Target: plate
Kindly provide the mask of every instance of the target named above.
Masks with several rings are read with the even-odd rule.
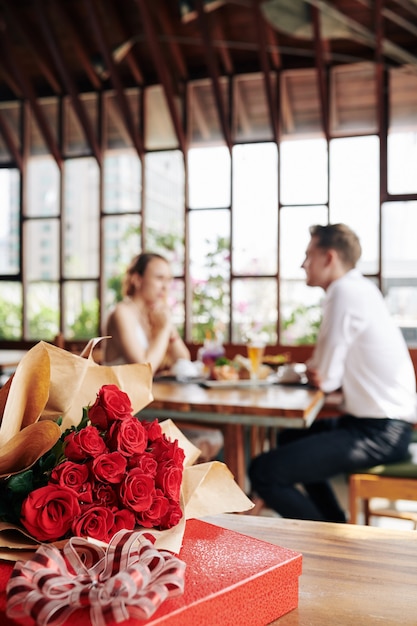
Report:
[[[246,379],[238,380],[207,380],[200,383],[200,386],[207,388],[213,388],[217,389],[222,388],[254,388],[268,386],[272,385],[276,383],[276,377],[259,380]]]

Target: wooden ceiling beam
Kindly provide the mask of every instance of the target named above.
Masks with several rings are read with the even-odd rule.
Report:
[[[131,73],[137,85],[143,86],[144,80],[143,74],[141,70],[134,54],[133,50],[129,50],[126,56],[126,62],[128,65]]]
[[[232,146],[231,132],[229,118],[225,110],[220,83],[220,79],[216,56],[214,50],[205,12],[202,0],[196,0],[197,19],[203,39],[204,54],[208,68],[212,83],[215,100],[221,128],[226,144],[231,152]]]
[[[65,87],[70,96],[74,109],[93,154],[99,164],[102,162],[102,152],[99,145],[89,118],[83,103],[80,98],[74,81],[69,72],[61,51],[46,15],[46,12],[43,0],[35,0],[35,4],[37,8],[37,13],[41,28],[45,39]]]
[[[415,17],[417,17],[417,3],[413,0],[394,0],[396,4],[406,10],[410,13]]]
[[[26,23],[21,15],[17,13],[15,4],[4,0],[1,0],[1,6],[5,12],[7,18],[15,31],[24,42],[35,59],[43,75],[55,94],[62,94],[62,87],[56,77],[51,66],[41,53],[37,44],[37,38]]]
[[[374,33],[352,18],[351,18],[323,0],[304,0],[329,16],[334,17],[351,30],[351,39],[374,49],[376,45],[376,39]],[[394,43],[384,38],[382,42],[383,51],[384,55],[398,63],[407,63],[417,67],[417,57]]]
[[[130,36],[127,28],[124,22],[121,11],[121,4],[118,2],[114,3],[110,3],[106,5],[106,12],[111,19],[112,23],[114,23],[118,31],[121,33],[122,41],[129,41],[133,42],[126,54],[125,59],[131,73],[137,85],[143,86],[144,82],[144,76],[136,57],[133,52],[134,40],[134,36]]]
[[[9,150],[20,172],[22,172],[23,166],[23,161],[22,156],[16,143],[8,124],[0,110],[0,131]]]
[[[396,24],[413,35],[417,36],[417,26],[410,21],[402,17],[393,11],[387,8],[383,8],[382,5],[379,10],[382,17],[383,17]],[[414,17],[417,17],[417,4],[410,6],[410,4],[400,0],[396,0],[397,4],[403,8],[407,10],[411,10]],[[367,0],[355,0],[362,5],[374,11],[375,9],[375,1]]]
[[[375,60],[377,64],[382,64],[383,54],[383,22],[382,5],[381,0],[374,0],[373,14],[375,26],[376,43],[375,50]]]
[[[212,39],[218,41],[218,45],[217,48],[221,58],[224,69],[226,74],[230,76],[234,74],[234,66],[232,58],[229,49],[226,44],[223,43],[225,38],[222,27],[218,21],[214,21],[212,29]]]
[[[116,96],[123,120],[132,142],[140,158],[142,158],[144,153],[144,146],[138,129],[135,125],[134,120],[126,94],[115,63],[105,37],[94,0],[84,0],[88,10],[95,37],[106,66],[110,74],[110,79],[116,92]]]
[[[145,33],[158,76],[166,97],[168,108],[181,151],[185,154],[187,142],[180,115],[175,102],[174,91],[171,77],[169,73],[167,64],[163,56],[158,37],[149,9],[148,0],[136,0],[142,19]]]
[[[274,95],[271,73],[266,43],[266,33],[264,29],[264,22],[258,2],[253,0],[253,8],[257,33],[259,56],[264,82],[268,106],[270,121],[274,140],[277,144],[279,139],[278,132],[278,104],[277,99]]]
[[[273,69],[278,70],[281,68],[282,62],[279,46],[277,33],[276,32],[269,23],[264,20],[264,28],[266,33],[267,41],[267,46],[268,52],[272,61]]]
[[[65,24],[65,27],[71,40],[71,44],[93,88],[97,91],[101,91],[102,87],[102,84],[95,70],[90,57],[86,50],[86,48],[82,41],[77,28],[75,18],[73,12],[69,11],[68,8],[64,2],[55,2],[51,6],[56,14],[59,21]]]
[[[325,66],[321,32],[320,15],[318,10],[316,7],[312,7],[312,16],[314,37],[315,55],[315,60],[319,93],[321,120],[322,128],[327,141],[329,140],[329,121],[328,98],[328,88],[326,67]]]
[[[0,68],[0,73],[3,77],[5,82],[18,99],[23,99],[23,92],[19,86],[17,81],[7,69],[4,66]]]
[[[157,14],[162,30],[167,35],[167,42],[169,47],[179,75],[181,80],[185,82],[188,78],[188,71],[186,62],[180,46],[175,39],[175,28],[168,13],[165,0],[159,2]]]
[[[55,160],[61,170],[63,159],[57,143],[52,132],[51,128],[42,108],[38,102],[34,88],[12,53],[9,39],[7,33],[3,32],[0,37],[0,55],[3,61],[16,78],[24,98],[29,102],[31,109],[36,120],[44,140],[49,151]]]

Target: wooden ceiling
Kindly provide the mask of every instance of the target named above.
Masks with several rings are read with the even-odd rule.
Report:
[[[381,58],[386,65],[417,62],[417,0],[286,0],[138,0],[0,0],[0,100],[27,97],[30,93],[40,96],[160,83],[175,93],[181,93],[183,85],[189,79],[251,72],[316,66],[319,62],[329,65]],[[311,38],[294,37],[279,28],[280,22],[286,28],[282,14],[287,3],[311,18]],[[348,34],[330,38],[317,15],[333,17]],[[265,19],[275,13],[276,25]]]
[[[326,72],[331,66],[371,60],[388,67],[407,64],[417,68],[417,0],[242,0],[0,0],[0,101],[28,100],[34,109],[40,97],[70,95],[81,122],[84,114],[79,97],[81,93],[114,89],[122,108],[126,103],[125,90],[134,86],[162,84],[177,133],[182,136],[181,123],[174,102],[176,96],[184,95],[186,82],[205,77],[210,79],[223,127],[227,126],[227,114],[222,108],[220,77],[255,72],[263,72],[269,107],[273,107],[270,72],[299,68],[316,68],[323,104],[326,98]]]

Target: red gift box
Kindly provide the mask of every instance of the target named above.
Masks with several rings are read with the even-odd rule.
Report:
[[[188,520],[186,526],[183,547],[179,555],[186,563],[185,590],[183,595],[166,601],[145,626],[212,626],[217,623],[223,626],[235,626],[240,623],[249,626],[265,626],[298,606],[298,581],[302,567],[302,555],[294,551],[198,520]]]
[[[123,626],[212,626],[218,624],[229,626],[240,624],[247,626],[265,626],[298,606],[298,582],[302,566],[302,555],[294,551],[198,520],[187,520],[183,544],[179,557],[186,562],[184,595],[166,600],[148,621],[132,619],[122,622]],[[75,612],[67,623],[79,626],[90,626],[89,611]],[[2,605],[0,609],[0,624],[16,624],[4,616],[5,595],[4,590],[5,584],[2,580]],[[33,624],[33,620],[23,620],[21,624]],[[8,564],[7,569],[10,575],[12,564]],[[6,566],[2,564],[2,572],[4,575]]]

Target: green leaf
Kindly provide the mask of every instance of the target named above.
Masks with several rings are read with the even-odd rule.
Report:
[[[7,482],[7,486],[10,491],[17,494],[28,494],[33,488],[33,482],[34,474],[32,469],[30,469],[10,477]]]

